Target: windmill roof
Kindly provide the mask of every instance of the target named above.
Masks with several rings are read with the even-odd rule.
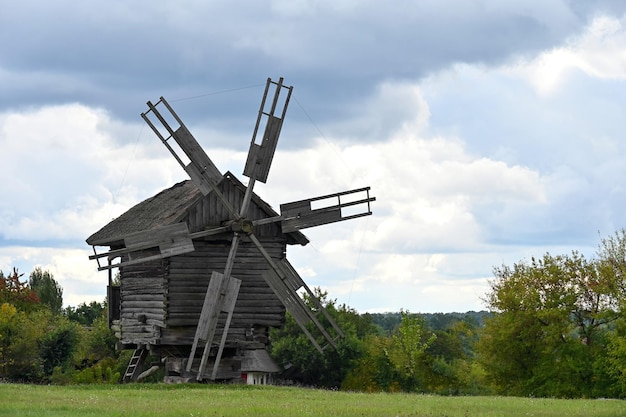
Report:
[[[259,349],[255,350],[248,350],[244,352],[244,354],[241,365],[241,372],[260,372],[273,373],[280,372],[282,369],[265,349]]]
[[[124,237],[132,233],[144,231],[180,222],[185,216],[187,210],[204,197],[200,191],[191,180],[186,180],[176,184],[141,202],[131,208],[120,216],[116,218],[86,239],[87,244],[94,246],[122,246],[124,242]],[[271,217],[278,215],[269,204],[253,193],[252,200],[256,204]],[[300,232],[291,232],[286,234],[295,242],[304,245],[308,243],[308,239]],[[232,173],[228,172],[223,175],[222,181],[230,180],[245,193],[245,187]]]

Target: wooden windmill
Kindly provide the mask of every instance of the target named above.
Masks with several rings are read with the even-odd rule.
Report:
[[[126,379],[136,379],[142,359],[148,350],[170,360],[170,369],[187,378],[191,376],[198,380],[232,379],[255,369],[252,364],[266,359],[267,338],[253,331],[281,324],[286,308],[316,349],[322,352],[328,346],[336,348],[336,340],[344,334],[285,257],[285,243],[307,244],[308,240],[299,231],[305,228],[371,215],[370,203],[375,200],[368,187],[282,204],[278,215],[252,191],[256,182],[266,182],[293,88],[285,86],[281,77],[278,82],[268,79],[256,122],[243,174],[249,179],[246,187],[230,173],[222,175],[163,96],[156,104],[147,102],[149,109],[141,116],[191,178],[191,183],[180,184],[138,205],[87,239],[94,248],[94,254],[89,258],[98,260],[99,270],[110,270],[120,267],[121,291],[119,310],[110,314],[123,347],[136,349],[126,374]],[[306,292],[316,305],[313,312],[299,295]],[[96,253],[95,246],[110,246],[109,252]],[[102,258],[109,260],[106,265],[99,264]],[[115,311],[116,302],[109,302]]]

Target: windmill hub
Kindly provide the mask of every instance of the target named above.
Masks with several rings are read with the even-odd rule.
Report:
[[[251,220],[244,218],[240,218],[242,219],[231,221],[230,226],[233,232],[242,232],[247,234],[251,234],[252,233],[254,228],[253,224]]]

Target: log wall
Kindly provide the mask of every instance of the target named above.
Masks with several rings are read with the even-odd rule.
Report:
[[[193,252],[157,261],[121,267],[121,312],[118,324],[121,344],[147,344],[156,349],[174,347],[183,351],[192,345],[209,280],[213,271],[223,272],[231,243],[232,233],[195,240]],[[232,346],[257,349],[266,346],[268,328],[282,326],[285,316],[285,308],[260,275],[270,267],[255,246],[244,235],[240,242],[232,275],[242,281],[233,315],[226,346]],[[231,217],[218,199],[210,194],[188,207],[174,221],[185,221],[192,233],[222,224]],[[272,258],[278,261],[285,257],[288,236],[281,233],[280,222],[256,227],[254,232]],[[244,192],[229,178],[219,184],[223,194],[237,211],[241,205]],[[253,220],[274,215],[268,206],[261,207],[252,200],[247,218]],[[219,340],[225,317],[221,317],[215,340]],[[156,251],[142,251],[142,256],[156,254]]]
[[[174,345],[191,345],[202,308],[210,277],[212,271],[223,272],[230,246],[229,241],[195,241],[196,250],[192,253],[170,259],[167,281],[168,291],[167,295],[168,311],[165,327],[162,331],[161,344]],[[267,285],[260,274],[270,267],[254,246],[243,239],[239,246],[232,276],[242,281],[231,323],[227,345],[255,342],[261,340],[263,336],[258,329],[281,326],[284,321],[285,309],[281,302]],[[261,242],[273,258],[278,259],[284,256],[285,243],[278,240],[265,240]],[[222,326],[218,324],[218,337],[220,332]]]
[[[167,315],[167,295],[166,264],[162,261],[154,261],[152,262],[125,266],[120,268],[121,285],[120,290],[120,316],[119,324],[120,343],[125,344],[155,344],[160,340],[161,330],[165,325],[165,319]],[[153,255],[156,251],[142,251],[141,256]]]

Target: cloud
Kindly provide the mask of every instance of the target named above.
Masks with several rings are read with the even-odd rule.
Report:
[[[626,50],[624,46],[626,42],[626,17],[619,18],[606,16],[601,16],[594,19],[586,30],[582,33],[573,37],[563,46],[556,47],[541,54],[528,63],[520,64],[521,68],[516,68],[527,77],[540,94],[552,94],[559,88],[566,88],[564,83],[572,79],[568,75],[575,71],[580,71],[593,78],[600,79],[626,79]]]
[[[137,135],[136,126],[122,126],[112,120],[105,111],[75,104],[30,109],[26,112],[11,112],[0,115],[0,141],[3,150],[4,168],[10,174],[10,179],[0,184],[0,193],[7,197],[0,202],[0,235],[4,240],[73,241],[84,240],[85,228],[95,229],[136,202],[138,198],[145,198],[171,180],[175,165],[165,154],[153,155],[155,141],[122,145],[115,140],[112,133]]]
[[[89,260],[90,251],[86,249],[47,247],[17,246],[4,246],[0,258],[0,271],[6,274],[11,273],[14,267],[18,269],[18,273],[23,273],[21,280],[23,282],[27,281],[31,272],[37,267],[50,272],[63,289],[63,296],[64,306],[70,305],[75,306],[83,302],[88,303],[92,301],[100,302],[105,299],[106,293],[107,277],[105,273],[98,273],[94,262]]]
[[[15,264],[25,271],[37,264],[54,270],[71,302],[103,295],[105,278],[88,259],[84,239],[131,206],[187,177],[139,117],[147,101],[165,95],[219,168],[241,175],[266,76],[282,76],[295,90],[268,182],[254,189],[276,208],[282,203],[369,185],[376,199],[371,217],[305,230],[312,242],[307,248],[289,248],[289,257],[312,286],[320,285],[361,311],[399,310],[445,311],[477,308],[492,266],[543,253],[584,248],[625,223],[624,154],[624,12],[624,2],[483,1],[452,6],[446,2],[407,2],[394,7],[378,2],[274,1],[267,5],[247,1],[234,10],[229,2],[192,3],[183,8],[165,3],[111,1],[102,7],[62,1],[50,6],[25,0],[0,15],[0,28],[12,37],[0,37],[3,55],[0,59],[0,143],[7,180],[0,182],[0,267],[8,270]]]
[[[504,62],[516,54],[531,54],[560,44],[563,39],[577,32],[594,10],[576,11],[568,2],[512,1],[505,3],[495,0],[451,5],[446,2],[401,2],[392,6],[375,1],[349,2],[315,1],[273,2],[268,6],[252,1],[242,1],[236,9],[228,1],[194,2],[183,8],[169,3],[109,1],[105,5],[78,5],[68,1],[59,1],[52,5],[26,0],[4,9],[0,22],[7,36],[0,38],[3,54],[0,60],[0,80],[5,88],[0,107],[9,108],[78,102],[94,107],[103,107],[120,119],[134,122],[137,107],[151,97],[186,98],[262,82],[266,76],[284,76],[301,90],[303,99],[317,120],[344,119],[348,110],[359,105],[383,79],[415,80],[443,69],[455,62],[492,64]],[[207,114],[199,108],[188,114],[189,122],[215,124],[225,118],[243,120],[234,116],[239,106],[222,104]]]

